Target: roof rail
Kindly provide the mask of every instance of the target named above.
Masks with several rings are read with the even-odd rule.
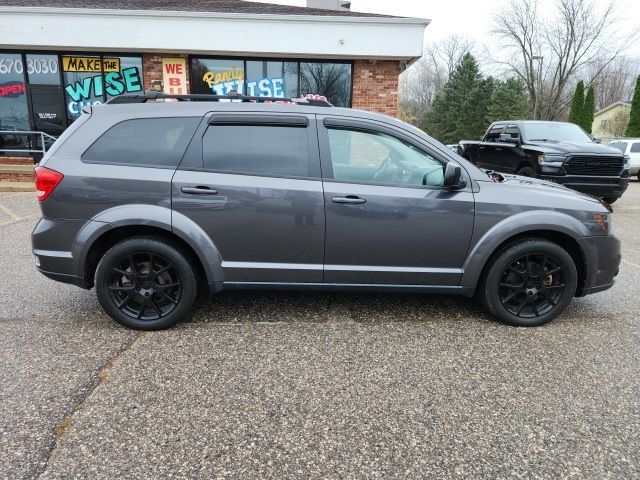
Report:
[[[119,95],[108,100],[106,104],[116,104],[145,103],[149,101],[154,101],[171,99],[177,101],[199,101],[212,102],[227,101],[257,103],[285,103],[316,106],[334,107],[324,96],[316,95],[311,95],[299,98],[293,97],[273,97],[251,96],[242,95],[237,93],[232,93],[225,95],[199,94],[190,94],[178,95],[170,94],[154,91],[148,91],[143,93],[131,93]]]

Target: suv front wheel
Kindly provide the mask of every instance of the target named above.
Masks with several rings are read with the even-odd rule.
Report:
[[[481,289],[481,297],[487,309],[499,320],[512,326],[538,326],[550,322],[564,310],[575,294],[577,283],[577,270],[571,255],[559,245],[543,239],[525,239],[507,246],[498,252],[487,270]]]
[[[172,326],[188,314],[194,302],[197,291],[197,282],[193,267],[182,252],[161,240],[143,237],[136,237],[121,241],[106,252],[100,261],[96,271],[95,282],[98,299],[107,314],[119,323],[132,329],[145,330],[156,330]]]

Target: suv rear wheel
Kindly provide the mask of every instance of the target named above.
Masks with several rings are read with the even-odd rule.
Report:
[[[186,316],[194,303],[197,291],[196,275],[192,266],[183,253],[161,240],[143,237],[136,237],[119,242],[106,252],[97,266],[95,282],[98,299],[107,314],[119,323],[132,329],[147,330],[155,330],[170,327]]]
[[[507,246],[499,251],[488,269],[481,287],[481,297],[487,309],[499,320],[512,326],[538,326],[550,322],[564,310],[575,294],[577,283],[577,271],[574,261],[567,251],[555,243],[541,239],[525,239]]]

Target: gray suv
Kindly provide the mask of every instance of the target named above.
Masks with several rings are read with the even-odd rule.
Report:
[[[549,322],[563,311],[572,298],[610,289],[620,265],[620,243],[611,233],[611,208],[599,200],[549,182],[481,170],[419,130],[393,118],[357,110],[336,108],[321,100],[247,98],[148,94],[116,97],[110,104],[88,108],[60,138],[37,166],[37,189],[43,216],[31,235],[38,269],[49,278],[87,288],[95,286],[102,308],[117,322],[134,329],[166,329],[187,316],[200,289],[214,294],[226,289],[288,289],[355,290],[477,295],[494,317],[510,325],[533,326]]]

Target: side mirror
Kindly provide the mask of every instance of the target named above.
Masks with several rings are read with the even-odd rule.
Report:
[[[510,134],[506,133],[502,133],[501,135],[500,133],[499,140],[500,142],[511,143],[518,143],[518,139],[511,136]]]
[[[448,162],[445,167],[444,174],[444,186],[452,188],[459,188],[464,185],[461,185],[461,179],[462,175],[461,168],[458,164],[452,162]]]

